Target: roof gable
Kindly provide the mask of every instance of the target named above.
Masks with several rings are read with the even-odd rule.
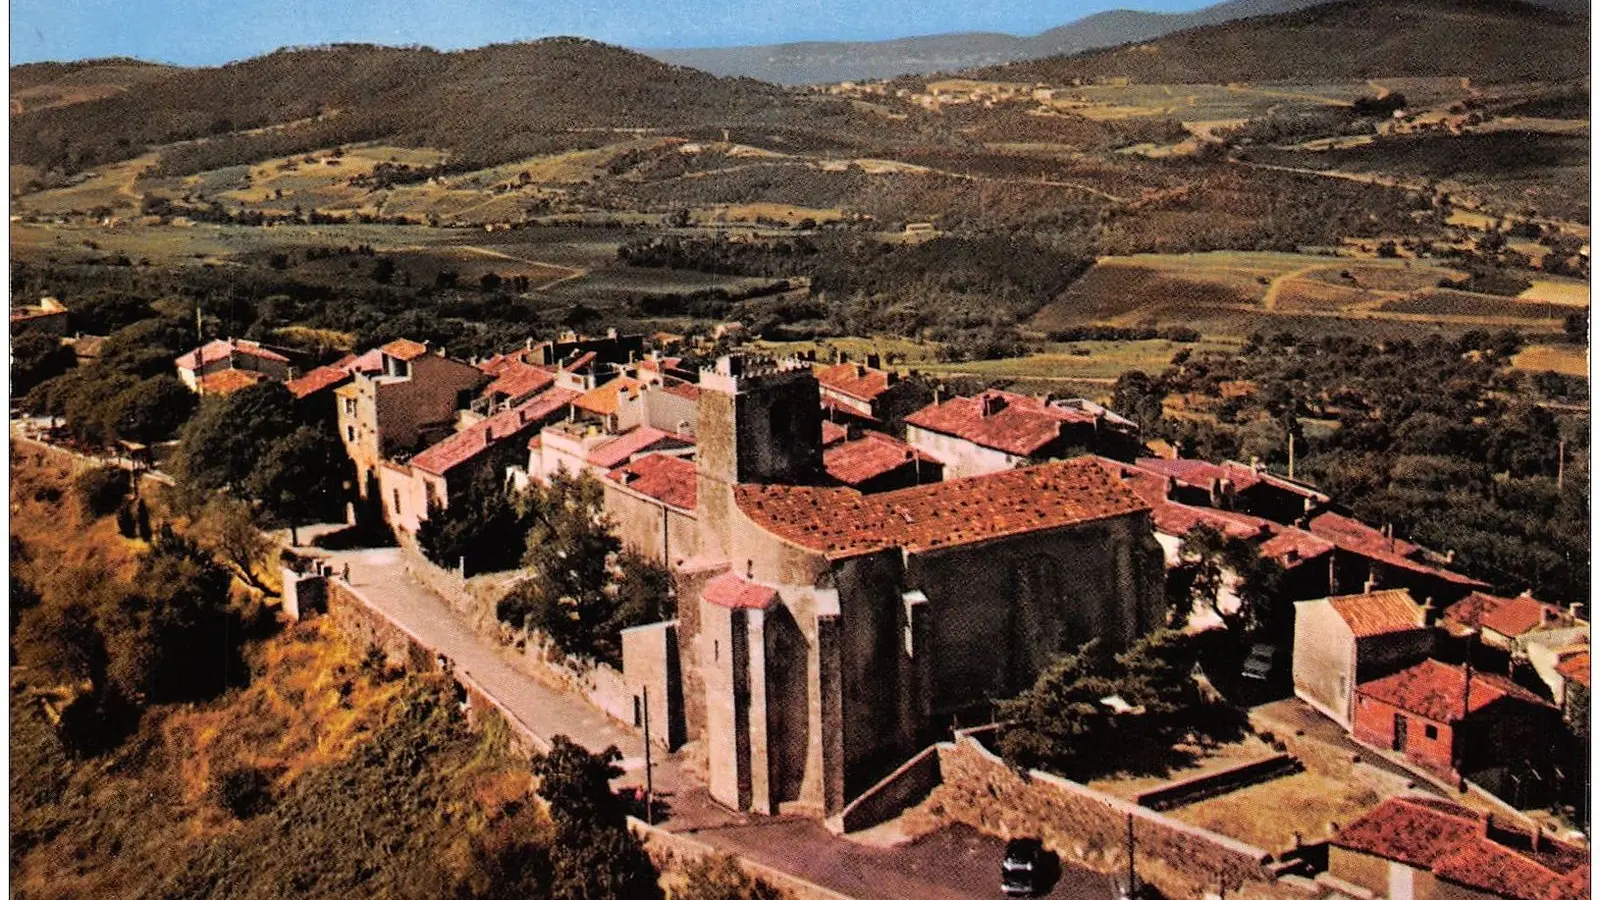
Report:
[[[1329,604],[1347,624],[1357,639],[1424,629],[1422,609],[1416,604],[1407,590],[1399,589],[1328,598]]]
[[[989,390],[973,397],[958,397],[926,407],[907,417],[906,424],[960,438],[979,445],[1017,456],[1028,456],[1038,452],[1059,438],[1065,423],[1093,423],[1094,416],[1078,410],[1053,407],[1027,396],[996,390]]]

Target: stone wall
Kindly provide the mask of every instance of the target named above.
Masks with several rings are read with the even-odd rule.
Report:
[[[1017,772],[968,736],[938,748],[943,782],[928,798],[929,811],[999,837],[1035,836],[1064,858],[1107,873],[1125,870],[1128,827],[1132,817],[1136,873],[1170,897],[1197,900],[1226,880],[1231,896],[1237,887],[1271,881],[1263,866],[1272,858],[1266,851],[1188,824],[1044,772]]]
[[[869,828],[898,816],[907,809],[918,804],[943,782],[940,747],[954,745],[932,745],[925,749],[845,807],[843,812],[826,820],[825,826],[835,833],[847,833]]]
[[[1278,753],[1263,759],[1249,761],[1205,774],[1170,782],[1138,794],[1133,798],[1138,804],[1156,810],[1167,810],[1194,803],[1207,798],[1304,770],[1298,760],[1286,753]]]
[[[682,834],[673,833],[631,817],[627,821],[631,831],[643,841],[647,850],[660,867],[664,867],[670,859],[696,859],[716,855],[720,852],[714,847]],[[736,861],[746,873],[765,881],[782,891],[787,900],[855,900],[848,896],[751,860],[735,856]]]

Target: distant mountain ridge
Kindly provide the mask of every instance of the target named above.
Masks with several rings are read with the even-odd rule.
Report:
[[[1586,3],[1509,0],[1332,0],[1289,12],[1232,20],[1090,51],[979,68],[965,73],[979,79],[1060,84],[1121,79],[1142,83],[1210,83],[1339,80],[1410,77],[1461,77],[1484,82],[1569,81],[1589,74],[1589,33]]]
[[[1082,52],[1157,38],[1189,29],[1254,17],[1290,13],[1325,3],[1331,0],[1229,0],[1188,13],[1160,13],[1123,9],[1096,13],[1030,37],[988,32],[949,33],[871,42],[807,42],[722,48],[684,49],[640,49],[641,53],[669,63],[700,69],[717,75],[750,77],[787,85],[878,79],[971,69]],[[1568,12],[1587,12],[1588,0],[1534,0],[1539,5]]]

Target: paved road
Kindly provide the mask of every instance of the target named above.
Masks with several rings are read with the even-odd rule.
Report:
[[[908,844],[892,848],[872,847],[832,836],[814,821],[799,819],[764,820],[748,825],[696,831],[694,837],[717,848],[799,876],[846,895],[867,900],[953,900],[1000,897],[1000,866],[1005,842],[963,825],[952,825]],[[1110,876],[1063,863],[1059,880],[1046,896],[1079,900],[1113,900],[1118,896]]]

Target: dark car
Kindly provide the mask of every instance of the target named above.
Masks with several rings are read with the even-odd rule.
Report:
[[[1018,838],[1007,841],[1002,866],[1001,890],[1007,896],[1031,896],[1038,892],[1043,866],[1043,848],[1040,840],[1031,838]]]
[[[1268,682],[1275,674],[1277,651],[1272,645],[1263,643],[1254,644],[1242,666],[1241,674],[1243,678],[1259,682]]]

